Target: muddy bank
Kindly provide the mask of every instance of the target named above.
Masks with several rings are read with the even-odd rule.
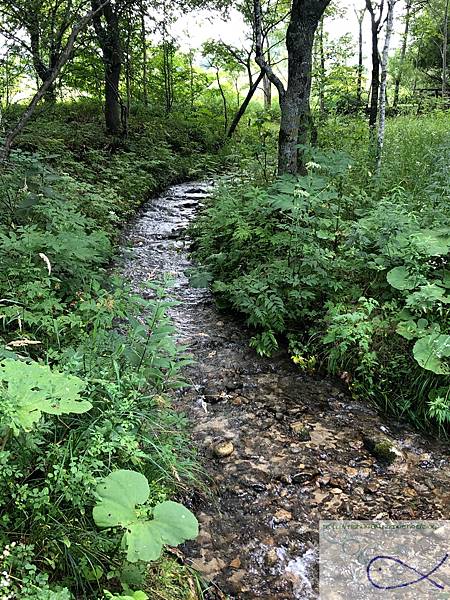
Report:
[[[444,445],[425,439],[403,425],[384,421],[368,406],[350,399],[338,382],[317,379],[303,374],[283,355],[267,359],[259,358],[248,346],[249,333],[239,320],[218,314],[208,291],[191,288],[185,271],[191,266],[186,228],[208,192],[207,184],[184,184],[174,186],[161,196],[147,203],[123,234],[124,245],[129,246],[122,271],[138,289],[147,279],[169,272],[174,278],[173,296],[182,303],[171,311],[181,341],[197,362],[185,371],[191,387],[175,398],[176,407],[188,415],[192,424],[192,439],[214,487],[215,499],[195,503],[201,527],[199,539],[184,549],[194,566],[213,582],[216,596],[243,599],[317,599],[318,561],[318,519],[336,518],[359,519],[378,518],[411,519],[448,518],[450,502],[449,456]],[[380,436],[393,440],[397,456],[391,465],[367,449]]]

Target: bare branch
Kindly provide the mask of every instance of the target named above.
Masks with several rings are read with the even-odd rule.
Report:
[[[261,11],[261,4],[260,0],[254,0],[253,7],[254,5],[254,18],[255,40],[255,60],[262,70],[277,89],[281,100],[285,97],[286,91],[282,81],[274,72],[270,65],[265,61],[263,46],[263,35]]]

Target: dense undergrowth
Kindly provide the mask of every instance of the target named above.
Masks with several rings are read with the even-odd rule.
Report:
[[[212,286],[220,304],[241,312],[255,332],[251,344],[260,354],[269,355],[285,340],[292,358],[300,367],[312,371],[321,366],[342,377],[355,395],[397,415],[406,415],[422,428],[436,427],[443,435],[450,425],[450,366],[449,305],[450,195],[448,114],[438,113],[419,117],[401,117],[389,120],[382,175],[378,178],[373,175],[368,148],[367,124],[360,118],[330,119],[318,130],[322,148],[311,153],[307,176],[274,178],[273,138],[270,119],[261,120],[248,143],[248,166],[255,163],[260,166],[224,179],[211,203],[195,224],[196,254],[201,266],[197,278],[213,281]]]
[[[213,125],[192,115],[171,115],[170,122],[161,115],[146,113],[131,115],[129,138],[112,140],[104,136],[99,105],[82,103],[47,106],[23,133],[9,165],[1,171],[0,254],[1,258],[0,303],[0,507],[2,567],[1,598],[41,599],[101,598],[103,588],[120,589],[119,582],[134,589],[153,589],[145,583],[146,561],[159,555],[161,547],[145,548],[140,537],[145,528],[163,528],[173,545],[191,536],[197,524],[190,520],[190,530],[175,529],[183,507],[165,502],[183,486],[196,480],[197,466],[184,438],[184,419],[171,411],[165,393],[183,384],[178,375],[187,360],[172,339],[173,328],[165,312],[170,303],[162,283],[150,282],[154,299],[146,301],[131,291],[120,277],[107,271],[121,223],[151,194],[170,183],[208,172],[214,164],[212,153],[218,148]],[[105,480],[108,492],[98,485],[104,477],[117,473],[126,480]],[[123,489],[134,489],[130,497]]]

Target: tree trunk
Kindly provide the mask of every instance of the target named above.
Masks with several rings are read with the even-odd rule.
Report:
[[[34,18],[28,29],[30,37],[30,44],[32,55],[32,61],[35,72],[42,85],[51,77],[54,68],[57,62],[58,56],[57,58],[53,52],[50,61],[50,66],[46,65],[41,57],[41,41],[39,25],[39,21]],[[56,102],[56,94],[55,85],[53,84],[48,85],[44,96],[44,100],[52,104]]]
[[[386,105],[387,76],[388,58],[391,37],[392,35],[394,19],[394,11],[396,0],[388,0],[388,11],[386,23],[386,33],[382,56],[381,67],[380,100],[379,111],[379,122],[377,140],[376,165],[376,172],[379,177],[381,170],[382,153],[384,142],[385,127]]]
[[[296,174],[305,172],[304,153],[297,145],[305,143],[310,125],[310,100],[312,69],[312,58],[315,33],[324,12],[331,0],[293,0],[286,40],[286,45],[288,53],[288,84],[286,90],[282,82],[265,59],[263,50],[262,15],[260,0],[254,0],[255,60],[278,90],[281,113],[281,118],[278,145],[278,174]]]
[[[193,65],[194,59],[194,53],[191,49],[188,55],[189,64],[190,78],[189,82],[190,98],[190,105],[192,112],[194,109],[195,98],[194,95],[194,63]]]
[[[378,45],[379,26],[381,19],[381,8],[378,20],[375,16],[373,7],[370,0],[366,0],[366,4],[371,17],[371,29],[372,51],[372,62],[371,85],[371,98],[369,110],[369,127],[373,133],[377,121],[380,78],[380,61]]]
[[[448,72],[447,74],[448,67],[447,63],[448,53],[449,22],[450,0],[446,0],[443,27],[443,34],[442,57],[442,97],[444,98],[446,95],[448,90],[447,88]]]
[[[148,79],[147,64],[148,60],[147,53],[146,30],[145,23],[145,11],[144,4],[145,3],[141,2],[141,33],[140,31],[141,37],[142,54],[143,68],[142,74],[143,80],[143,97],[144,105],[148,107]]]
[[[325,94],[324,89],[325,85],[325,65],[324,42],[324,27],[323,16],[320,22],[319,33],[319,59],[320,63],[319,84],[319,108],[320,116],[323,117],[325,110]]]
[[[314,5],[319,3],[309,0],[298,0],[293,2],[291,20],[288,28],[286,42],[288,53],[288,84],[285,96],[280,103],[281,111],[281,118],[279,138],[279,151],[278,170],[279,174],[304,172],[304,150],[297,147],[306,143],[309,125],[312,60],[314,37],[320,19],[328,3],[322,3],[323,9],[319,12]]]
[[[105,122],[107,132],[111,135],[116,135],[121,133],[121,108],[119,87],[122,64],[122,56],[120,39],[119,20],[118,15],[108,3],[102,10],[98,10],[101,3],[97,0],[92,0],[92,7],[96,12],[93,22],[99,44],[101,49],[105,72]],[[105,24],[101,23],[104,16]]]
[[[357,103],[359,109],[362,104],[362,78],[364,69],[363,64],[363,22],[366,8],[365,8],[358,13],[357,12],[359,33],[358,34],[358,59],[357,82]]]
[[[105,62],[105,121],[107,132],[112,135],[118,135],[121,130],[121,110],[119,98],[119,88],[121,68],[121,64],[113,61],[109,62]]]
[[[272,102],[272,95],[271,91],[272,86],[270,81],[267,76],[264,76],[262,80],[263,84],[264,100],[264,108],[266,112],[270,110],[271,110]]]
[[[216,79],[221,96],[223,105],[224,119],[224,130],[226,134],[228,127],[228,106],[226,96],[220,80],[219,69],[220,68],[216,67]]]
[[[264,74],[263,80],[264,108],[266,112],[271,110],[272,104],[272,85],[269,78]],[[269,65],[271,64],[270,51],[269,45],[267,41],[267,51],[266,49],[267,57],[267,61]]]
[[[241,105],[238,110],[228,130],[227,137],[231,138],[233,135],[251,100],[259,85],[264,78],[264,74],[265,73],[261,72],[257,79],[249,90],[246,97]]]
[[[393,104],[393,109],[396,110],[398,106],[399,97],[399,93],[401,82],[403,69],[406,53],[410,22],[411,12],[411,3],[409,0],[406,5],[405,22],[405,27],[402,38],[402,44],[400,54],[400,58],[398,70],[395,78],[395,82]]]
[[[163,60],[164,82],[165,108],[166,114],[171,112],[174,102],[173,70],[173,53],[174,51],[172,41],[166,41],[164,32],[163,47]]]

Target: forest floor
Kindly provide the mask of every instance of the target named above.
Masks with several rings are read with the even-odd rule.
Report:
[[[439,519],[448,517],[450,504],[449,454],[443,444],[425,438],[405,425],[381,418],[368,404],[351,399],[341,382],[303,373],[283,353],[268,359],[258,357],[248,346],[250,334],[238,317],[220,314],[209,291],[190,287],[186,272],[191,266],[186,229],[208,192],[208,185],[192,183],[173,186],[163,195],[147,203],[123,233],[123,274],[145,295],[143,284],[166,273],[172,274],[174,284],[170,294],[181,303],[171,311],[181,344],[186,346],[196,363],[186,369],[185,376],[191,386],[174,398],[175,406],[189,417],[191,424],[190,436],[209,479],[212,496],[193,493],[191,501],[200,523],[200,538],[184,547],[187,558],[212,584],[211,597],[246,599],[306,599],[318,597],[318,519]],[[366,449],[380,435],[393,441],[397,458],[388,466]]]

